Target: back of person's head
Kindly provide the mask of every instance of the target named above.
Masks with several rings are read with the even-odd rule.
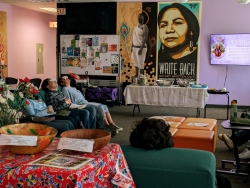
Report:
[[[173,147],[174,143],[173,138],[170,132],[169,133],[170,127],[171,126],[164,121],[165,120],[159,119],[153,119],[145,118],[141,121],[136,121],[132,128],[133,129],[130,136],[130,142],[132,146],[149,150],[154,149],[161,149],[169,147]]]
[[[48,86],[49,78],[45,78],[47,79],[44,79],[41,86],[42,90],[45,90],[43,91],[47,92],[50,90],[46,87]]]

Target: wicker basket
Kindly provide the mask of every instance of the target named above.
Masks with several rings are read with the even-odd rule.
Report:
[[[69,138],[86,139],[92,139],[96,142],[94,142],[93,151],[99,150],[100,149],[107,145],[109,143],[111,136],[110,132],[102,130],[96,129],[74,129],[76,130],[71,130],[63,132],[60,136],[65,138]]]

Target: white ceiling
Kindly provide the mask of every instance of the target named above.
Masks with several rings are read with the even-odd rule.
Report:
[[[36,11],[41,12],[48,14],[56,15],[56,13],[51,12],[39,9],[40,8],[55,8],[57,7],[56,2],[56,0],[35,0],[38,2],[32,2],[32,0],[0,0],[0,3],[4,3],[9,4],[20,7]]]
[[[56,15],[56,13],[51,12],[39,9],[40,8],[55,8],[58,6],[55,4],[60,3],[70,3],[89,2],[148,2],[152,2],[167,1],[165,0],[0,0],[0,3],[4,3],[9,4],[20,7],[36,11],[41,12],[48,14]]]

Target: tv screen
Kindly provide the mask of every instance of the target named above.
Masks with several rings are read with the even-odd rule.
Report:
[[[211,34],[210,37],[210,64],[215,65],[250,65],[250,34]]]

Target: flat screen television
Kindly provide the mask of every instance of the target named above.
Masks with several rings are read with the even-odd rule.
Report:
[[[213,65],[250,65],[250,34],[211,34],[210,37],[210,64]]]

